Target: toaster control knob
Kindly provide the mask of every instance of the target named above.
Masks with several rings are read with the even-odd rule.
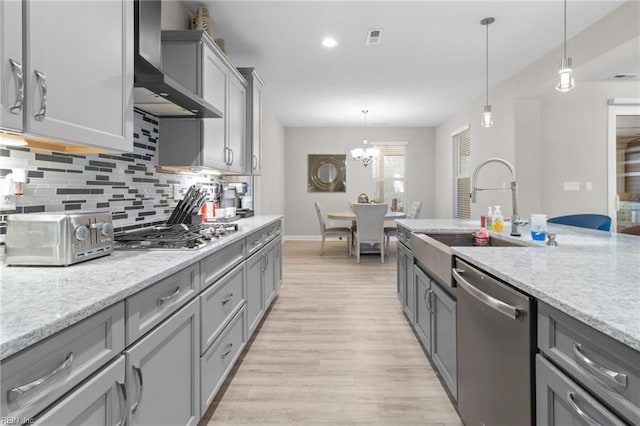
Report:
[[[109,223],[104,223],[102,226],[100,231],[103,236],[107,237],[111,235],[112,231],[112,225]]]
[[[86,225],[81,225],[77,227],[76,226],[74,233],[76,239],[80,241],[83,241],[87,239],[89,235],[89,230]]]

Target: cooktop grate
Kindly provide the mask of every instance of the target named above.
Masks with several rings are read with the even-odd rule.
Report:
[[[169,225],[143,229],[113,236],[116,242],[114,248],[119,249],[141,249],[145,248],[176,249],[180,249],[185,248],[189,249],[198,248],[210,242],[214,242],[225,236],[238,230],[238,224],[206,224],[193,224],[189,225],[183,224]]]

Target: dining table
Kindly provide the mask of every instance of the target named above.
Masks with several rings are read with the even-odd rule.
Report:
[[[354,211],[343,211],[341,212],[332,212],[327,214],[327,217],[332,220],[348,220],[355,221],[356,217]],[[388,211],[385,216],[385,220],[398,219],[406,218],[406,212]]]

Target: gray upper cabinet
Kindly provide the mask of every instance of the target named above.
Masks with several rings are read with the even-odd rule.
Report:
[[[112,363],[100,371],[93,377],[35,420],[34,425],[80,425],[103,426],[125,426],[127,417],[125,375],[125,356],[120,356]]]
[[[22,53],[22,3],[18,1],[1,1],[0,6],[0,58],[1,62],[0,73],[0,129],[4,129],[19,132],[23,132],[24,90],[24,73]]]
[[[28,0],[23,3],[24,14],[23,18],[24,28],[23,74],[25,90],[24,132],[34,136],[98,147],[114,151],[131,151],[133,146],[133,2],[127,0],[82,2],[72,1],[34,1]],[[14,98],[14,94],[3,94],[3,101]],[[2,75],[4,81],[7,65],[3,62]],[[14,7],[13,2],[2,2],[4,6]],[[99,17],[99,25],[90,17]]]
[[[264,82],[258,73],[254,68],[237,68],[248,82],[247,91],[247,107],[246,111],[247,133],[246,135],[247,139],[247,169],[253,175],[261,175],[262,157],[262,91]]]
[[[223,112],[223,118],[187,119],[161,119],[162,147],[160,154],[160,164],[167,166],[207,167],[225,172],[242,174],[246,173],[246,100],[247,82],[231,64],[205,31],[162,31],[162,44],[163,71]]]
[[[200,344],[199,304],[197,299],[191,302],[158,327],[139,340],[136,344],[125,351],[127,363],[127,390],[130,419],[129,425],[196,425],[200,417],[200,359],[199,352]]]

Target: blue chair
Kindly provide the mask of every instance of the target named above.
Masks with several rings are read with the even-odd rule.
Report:
[[[557,216],[559,217],[550,218],[546,221],[549,223],[561,224],[605,231],[609,231],[611,226],[611,219],[609,216],[597,214],[574,214],[576,215]]]

